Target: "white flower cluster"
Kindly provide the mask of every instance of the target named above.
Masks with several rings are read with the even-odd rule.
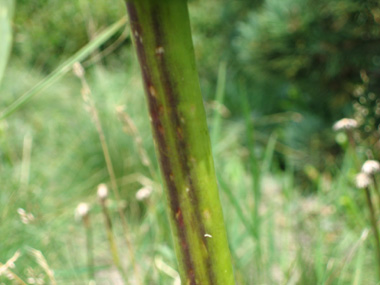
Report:
[[[337,131],[348,130],[353,129],[358,127],[358,124],[356,120],[354,119],[344,118],[336,122],[333,126],[333,130]]]
[[[28,224],[34,221],[34,217],[32,213],[28,213],[22,208],[18,208],[17,211],[20,216],[20,218],[22,222],[22,223],[27,224]]]
[[[152,192],[152,188],[147,186],[142,188],[137,191],[135,196],[138,201],[141,201],[146,199],[150,196]]]
[[[75,211],[75,217],[77,220],[81,220],[82,219],[86,216],[88,215],[90,209],[89,204],[81,202],[77,207]]]
[[[102,201],[106,200],[108,196],[108,189],[106,185],[107,184],[99,184],[98,187],[97,192],[98,198]]]
[[[371,175],[373,175],[379,172],[380,172],[380,163],[378,161],[374,160],[367,160],[363,165],[361,171],[364,173]]]
[[[356,187],[360,189],[363,189],[369,187],[371,185],[372,181],[371,177],[367,174],[362,172],[356,176]]]

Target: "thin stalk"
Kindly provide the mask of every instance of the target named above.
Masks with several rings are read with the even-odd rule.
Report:
[[[23,188],[27,187],[29,183],[31,163],[31,158],[32,146],[33,138],[30,133],[27,133],[24,137],[23,144],[22,161],[21,165],[20,182],[20,186]]]
[[[9,269],[7,268],[6,272],[10,275],[12,276],[12,277],[16,283],[16,284],[23,285],[28,285],[27,283],[23,281],[20,277]],[[1,270],[3,266],[6,266],[0,262],[0,268]]]
[[[9,259],[4,264],[0,262],[0,276],[5,273],[7,273],[19,284],[26,285],[26,283],[14,273],[10,269],[15,267],[14,266],[15,263],[21,255],[20,251],[16,251],[14,255]]]
[[[86,241],[87,259],[87,263],[89,278],[90,281],[95,280],[94,265],[93,246],[93,238],[89,215],[87,214],[83,216],[83,222],[86,234]]]
[[[15,4],[16,1],[12,0],[4,0],[0,2],[0,28],[1,34],[0,57],[0,85],[2,80],[7,64],[9,57],[11,53],[12,41],[12,21]]]
[[[272,161],[273,161],[273,157],[277,141],[278,136],[276,132],[273,132],[270,136],[268,141],[266,149],[265,149],[263,162],[261,168],[261,173],[265,174],[264,175],[268,173],[271,167]]]
[[[363,268],[364,252],[363,248],[360,248],[359,251],[355,267],[355,271],[353,280],[352,285],[358,285],[363,284],[362,278],[363,274]]]
[[[110,177],[111,188],[117,201],[121,201],[121,199],[112,162],[111,157],[108,146],[103,129],[95,104],[92,98],[91,90],[84,75],[85,75],[83,67],[82,67],[79,62],[74,64],[73,70],[76,76],[81,80],[82,86],[82,96],[87,108],[90,113],[98,134],[106,164],[107,170]],[[120,218],[122,225],[123,232],[125,240],[129,253],[131,262],[134,272],[136,278],[139,284],[143,284],[142,283],[140,276],[138,267],[136,262],[132,245],[129,238],[129,234],[128,225],[124,214],[121,208],[117,207]]]
[[[118,252],[117,246],[113,232],[113,230],[112,221],[106,205],[106,199],[100,199],[100,203],[102,208],[102,212],[104,217],[107,235],[107,237],[109,244],[114,264],[116,266],[123,278],[125,283],[128,284],[128,279],[125,274],[121,264],[120,259]]]
[[[41,251],[32,248],[28,248],[28,251],[35,257],[36,261],[39,265],[45,272],[47,276],[49,279],[49,284],[53,285],[57,285],[57,281],[55,279],[53,270],[50,267],[46,259],[42,253]]]
[[[247,93],[244,88],[241,93],[242,95],[242,110],[244,114],[246,130],[246,135],[247,147],[249,151],[249,166],[251,173],[253,182],[253,186],[254,208],[252,217],[253,221],[253,226],[254,234],[256,241],[257,265],[261,266],[262,259],[261,244],[260,230],[261,226],[261,220],[259,212],[259,209],[261,201],[261,173],[260,169],[255,152],[255,141],[254,126],[251,118],[250,111],[250,105]]]
[[[359,256],[363,251],[363,243],[367,240],[368,236],[370,230],[366,228],[362,231],[362,233],[358,241],[354,244],[350,244],[350,247],[347,253],[341,260],[340,264],[333,271],[327,280],[326,279],[325,285],[335,284],[339,285],[343,283],[344,283],[344,275],[345,267],[346,269],[358,251],[359,251]],[[355,272],[355,276],[356,276],[358,272]],[[358,284],[354,282],[353,284]],[[334,280],[338,279],[338,281]]]
[[[377,178],[375,174],[372,174],[373,186],[374,189],[377,197],[377,208],[379,212],[380,210],[380,195],[379,184],[377,180]]]
[[[235,211],[245,228],[247,232],[251,237],[252,235],[252,239],[255,240],[253,225],[251,223],[245,216],[242,206],[240,202],[235,196],[233,192],[228,186],[221,175],[219,175],[218,178],[219,184],[220,182],[220,187],[222,190],[226,195]]]
[[[211,140],[214,145],[216,144],[218,137],[220,133],[222,118],[221,114],[220,107],[223,103],[225,91],[226,77],[226,62],[221,62],[219,65],[218,78],[217,83],[216,94],[215,103],[216,101],[215,111],[213,119],[212,131],[211,136]]]
[[[168,201],[169,214],[182,284],[234,284],[233,272],[216,179],[207,124],[195,62],[186,0],[169,0],[165,1],[149,0],[126,0],[127,8],[131,24],[133,38],[141,68],[157,153]]]
[[[90,42],[69,58],[59,66],[51,73],[47,76],[41,81],[33,87],[18,98],[12,103],[3,110],[0,114],[0,120],[7,118],[11,114],[16,111],[26,103],[34,96],[38,94],[53,84],[61,78],[68,72],[70,71],[75,62],[79,62],[88,57],[91,53],[108,40],[122,27],[126,25],[126,17],[124,17],[106,29]]]
[[[152,163],[149,158],[148,154],[144,147],[142,142],[143,142],[142,138],[137,128],[132,119],[125,111],[123,107],[122,107],[115,108],[119,118],[119,119],[122,123],[124,127],[123,129],[125,133],[129,133],[133,138],[135,142],[135,146],[137,150],[140,157],[140,159],[143,165],[147,167],[149,171],[152,178],[156,181],[158,180],[158,175],[155,170]]]
[[[347,130],[346,132],[349,142],[349,150],[351,155],[354,159],[355,167],[356,165],[357,170],[359,170],[361,166],[356,150],[356,143],[354,137],[353,130]]]
[[[376,217],[371,197],[370,191],[368,187],[367,187],[363,190],[365,190],[366,198],[368,207],[370,214],[370,218],[373,232],[375,240],[376,250],[378,265],[378,273],[380,278],[380,242],[378,228],[376,220]]]
[[[115,51],[118,47],[120,47],[123,42],[130,36],[128,27],[125,27],[125,28],[121,35],[111,44],[107,47],[100,51],[95,55],[88,59],[82,63],[84,67],[87,67],[96,63]]]

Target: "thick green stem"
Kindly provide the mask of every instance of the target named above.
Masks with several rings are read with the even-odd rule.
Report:
[[[186,0],[126,0],[127,8],[132,28],[132,34],[140,63],[158,157],[167,195],[169,212],[182,284],[234,284],[231,261],[216,180],[206,119],[196,68]]]

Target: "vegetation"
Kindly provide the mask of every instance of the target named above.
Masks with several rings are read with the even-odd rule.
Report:
[[[379,4],[375,1],[305,1],[298,0],[276,1],[195,1],[189,1],[190,16],[196,60],[200,76],[228,239],[237,284],[378,284],[377,246],[372,215],[379,218],[378,174],[372,174],[370,188],[358,190],[355,179],[366,159],[379,160],[379,122],[380,110],[378,77],[379,71]],[[124,15],[126,11],[122,1],[109,5],[99,3],[89,6],[83,1],[73,3],[52,1],[17,1],[13,16],[12,50],[0,86],[0,177],[2,184],[0,195],[0,284],[87,284],[93,278],[100,284],[160,284],[179,284],[179,273],[154,148],[139,68]],[[355,118],[359,126],[350,132],[332,130],[333,122],[344,117]],[[86,219],[74,219],[74,211],[80,203],[87,203],[89,210]],[[110,192],[105,201],[97,197],[98,184],[106,183]],[[83,66],[82,75],[71,71],[76,60]],[[369,192],[373,211],[367,207]],[[27,100],[15,101],[25,93]],[[0,67],[5,63],[2,52]]]
[[[164,181],[173,235],[182,284],[234,284],[232,267],[215,173],[208,130],[195,62],[187,4],[187,1],[166,1],[163,5],[151,0],[138,1],[128,0],[126,4],[131,24],[131,28],[143,79],[161,173]]]

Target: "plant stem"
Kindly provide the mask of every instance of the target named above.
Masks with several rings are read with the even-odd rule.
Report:
[[[225,94],[226,74],[227,67],[226,62],[221,62],[219,66],[218,77],[217,81],[216,96],[215,101],[216,105],[215,106],[215,110],[214,114],[213,121],[211,136],[211,140],[214,145],[216,144],[218,137],[220,134],[220,130],[222,119],[221,111],[220,110],[223,105],[223,99]]]
[[[152,178],[158,180],[158,175],[154,168],[144,147],[142,143],[143,141],[141,136],[137,128],[132,119],[125,111],[123,107],[117,107],[116,110],[119,118],[125,127],[125,129],[128,129],[135,142],[135,145],[141,160],[142,164],[147,167],[149,171]]]
[[[187,5],[185,0],[169,0],[165,1],[149,0],[126,0],[128,13],[130,17],[133,38],[141,68],[160,168],[167,194],[169,214],[182,284],[234,284],[233,272],[217,185],[206,118],[195,63]]]
[[[105,222],[106,227],[107,237],[109,244],[114,264],[117,268],[122,276],[123,280],[124,280],[125,284],[129,284],[128,280],[121,264],[118,252],[117,244],[115,238],[114,239],[113,228],[111,218],[107,208],[106,201],[104,199],[100,201]]]
[[[347,130],[346,133],[348,137],[349,143],[349,148],[348,146],[351,155],[354,159],[355,166],[357,169],[358,171],[361,167],[361,166],[356,150],[356,143],[354,138],[354,134],[352,130]]]
[[[377,197],[377,210],[380,211],[380,197],[379,184],[378,182],[375,174],[372,174],[373,186],[374,189]]]
[[[93,247],[93,238],[90,220],[89,216],[88,214],[83,217],[83,222],[86,234],[86,238],[87,258],[87,263],[89,276],[89,280],[95,280],[94,266]]]
[[[110,177],[111,187],[117,201],[122,201],[116,179],[115,171],[114,170],[111,157],[106,139],[97,109],[93,100],[91,90],[84,75],[84,70],[78,61],[77,63],[74,64],[74,72],[81,81],[82,85],[82,97],[84,102],[87,106],[92,119],[97,131],[99,139],[102,149],[105,160],[108,173]],[[129,237],[129,231],[127,221],[123,212],[119,206],[118,210],[125,240],[129,253],[131,262],[134,272],[138,284],[142,284],[141,277],[140,279],[139,269],[136,262],[132,244]]]
[[[106,29],[101,33],[97,37],[87,44],[64,62],[51,73],[29,90],[18,98],[4,109],[0,112],[0,121],[8,117],[26,103],[34,96],[38,94],[50,86],[62,77],[71,70],[71,68],[75,62],[79,62],[89,56],[92,52],[98,48],[103,44],[117,32],[126,22],[126,18],[123,18],[118,21]]]
[[[259,211],[261,200],[261,177],[260,169],[257,158],[255,154],[255,139],[254,126],[251,118],[250,111],[250,103],[248,99],[247,91],[245,89],[241,91],[242,97],[241,104],[242,102],[242,110],[244,114],[246,130],[246,139],[247,147],[249,151],[249,168],[251,172],[253,183],[253,190],[254,206],[253,215],[252,215],[254,235],[256,243],[255,249],[257,254],[256,258],[257,258],[256,262],[258,267],[261,267],[262,259],[260,234],[261,222]]]
[[[374,235],[376,247],[377,254],[378,268],[379,278],[380,276],[380,242],[378,229],[376,219],[375,213],[373,205],[369,188],[367,187],[365,190],[366,198],[368,206],[370,213],[370,217],[372,228]]]

